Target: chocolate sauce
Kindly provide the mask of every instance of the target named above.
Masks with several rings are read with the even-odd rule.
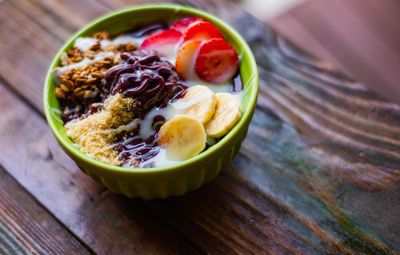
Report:
[[[148,164],[143,164],[144,163],[158,154],[161,148],[157,144],[157,139],[158,131],[163,124],[164,124],[166,120],[162,115],[158,115],[153,118],[152,126],[155,131],[154,134],[144,139],[139,135],[140,126],[133,130],[129,132],[123,132],[117,135],[116,144],[114,148],[118,153],[119,157],[122,162],[122,165],[137,164],[142,164],[143,167],[154,167],[154,165],[150,163]]]
[[[169,101],[180,96],[186,88],[180,81],[173,65],[169,62],[161,59],[158,53],[154,51],[147,53],[140,51],[126,52],[121,54],[121,63],[109,69],[106,73],[103,83],[106,93],[113,95],[119,93],[126,97],[132,97],[139,105],[134,113],[137,117],[143,118],[153,107],[165,107]]]

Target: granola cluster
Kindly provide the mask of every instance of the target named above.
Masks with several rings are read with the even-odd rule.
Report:
[[[68,69],[58,74],[57,78],[59,82],[55,90],[56,95],[63,110],[62,115],[64,121],[67,122],[73,119],[78,118],[87,113],[95,108],[90,106],[95,103],[103,102],[105,98],[102,81],[107,70],[111,67],[119,63],[121,59],[119,55],[123,52],[133,51],[136,47],[132,42],[116,46],[108,44],[106,48],[101,47],[101,40],[106,40],[110,39],[110,35],[106,32],[100,32],[94,35],[97,40],[95,44],[91,46],[88,50],[83,52],[76,47],[70,49],[61,55],[61,66],[60,70],[74,64],[78,65],[84,61],[89,63],[79,68]],[[101,53],[108,53],[103,59],[92,61]]]

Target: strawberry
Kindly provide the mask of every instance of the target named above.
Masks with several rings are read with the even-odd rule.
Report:
[[[184,33],[183,40],[185,41],[197,39],[206,40],[214,38],[224,38],[219,30],[219,29],[209,22],[205,21],[201,21],[201,22],[192,23],[187,29]]]
[[[184,32],[189,25],[194,24],[192,23],[203,21],[203,19],[199,17],[187,17],[173,23],[170,28],[173,29],[178,30],[176,31]]]
[[[202,41],[198,40],[190,40],[192,41],[185,42],[180,48],[178,52],[176,60],[176,64],[175,64],[177,72],[180,78],[186,80],[195,78],[194,65],[195,60],[198,49]]]
[[[208,82],[220,84],[228,81],[233,78],[237,71],[239,67],[239,61],[238,56],[234,48],[228,43],[224,39],[216,38],[203,43],[199,50],[196,60],[195,65],[195,70],[198,76],[202,79]]]
[[[141,43],[140,49],[146,52],[153,50],[157,51],[162,56],[169,58],[174,58],[176,53],[177,49],[182,37],[182,33],[174,29],[168,29],[149,36]]]

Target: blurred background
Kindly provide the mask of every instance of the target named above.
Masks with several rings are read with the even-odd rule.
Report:
[[[239,2],[245,9],[260,19],[269,24],[292,41],[313,54],[333,64],[356,80],[366,85],[378,93],[400,104],[400,0],[244,0]]]
[[[242,7],[251,13],[255,16],[265,21],[269,21],[278,16],[300,4],[305,2],[307,0],[243,0]]]

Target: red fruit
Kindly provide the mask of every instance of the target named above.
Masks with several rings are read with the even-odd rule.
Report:
[[[176,30],[172,29],[168,29],[149,36],[142,43],[140,47],[141,50],[148,52],[152,50],[158,51],[160,55],[168,58],[172,58],[175,56],[177,49],[182,37],[182,33]]]
[[[190,25],[184,33],[183,40],[185,41],[197,39],[200,40],[206,40],[214,38],[223,38],[223,36],[219,30],[219,29],[209,22],[205,21],[201,21]]]
[[[192,41],[185,42],[180,48],[177,55],[176,62],[176,69],[178,74],[180,78],[186,80],[188,79],[195,78],[194,65],[196,57],[197,52],[202,41],[198,40],[190,40]]]
[[[195,22],[203,21],[203,19],[199,17],[187,17],[173,23],[170,28],[179,31],[183,32],[188,26]]]
[[[217,38],[219,39],[212,39],[206,42],[200,47],[195,64],[195,70],[198,76],[202,79],[208,82],[213,83],[224,83],[228,81],[233,78],[237,71],[239,67],[239,61],[238,56],[234,48],[228,43],[223,39]]]

